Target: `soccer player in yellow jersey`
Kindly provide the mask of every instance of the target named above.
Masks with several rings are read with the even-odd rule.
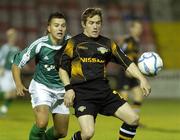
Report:
[[[141,91],[139,80],[131,76],[122,68],[121,68],[119,72],[118,83],[118,89],[122,97],[127,100],[128,98],[128,94],[130,91],[133,95],[133,106],[132,106],[135,112],[139,113],[140,112],[140,108],[142,104],[143,98],[142,89]],[[123,44],[121,49],[122,49],[125,54],[136,64],[138,63],[138,59],[140,54],[140,37],[142,33],[142,24],[138,21],[131,21],[129,25],[129,33],[125,38],[124,36],[123,42],[120,42]]]
[[[75,110],[75,114],[78,120],[81,130],[77,132],[73,135],[72,140],[89,140],[93,137],[95,128],[95,120],[98,113],[108,116],[114,116],[120,119],[124,122],[120,128],[119,135],[119,140],[128,140],[133,139],[136,133],[136,129],[138,125],[139,117],[133,110],[127,102],[121,98],[120,98],[118,94],[113,94],[112,90],[111,90],[106,77],[106,64],[114,57],[115,62],[121,65],[134,77],[140,80],[140,84],[143,91],[144,95],[149,95],[151,89],[149,84],[145,77],[141,73],[137,67],[121,50],[114,41],[110,39],[100,35],[100,33],[102,26],[102,14],[101,9],[97,8],[87,8],[83,13],[81,18],[81,22],[83,29],[83,33],[77,35],[71,38],[68,42],[63,53],[59,56],[59,60],[57,60],[59,65],[59,73],[62,80],[65,85],[66,92],[64,98],[64,102],[67,107],[73,105]]]

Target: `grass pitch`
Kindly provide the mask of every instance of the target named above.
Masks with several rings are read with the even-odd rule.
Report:
[[[180,140],[180,110],[179,108],[180,104],[180,100],[176,99],[166,100],[168,99],[147,99],[144,103],[141,113],[141,123],[145,126],[138,129],[137,134],[134,140]],[[28,134],[34,121],[34,117],[31,109],[31,105],[29,100],[21,101],[23,100],[16,100],[12,105],[8,112],[7,116],[0,118],[0,140],[28,140]],[[92,140],[118,140],[118,134],[119,126],[123,123],[116,118],[101,116],[100,114],[97,118],[96,125],[95,135]],[[74,115],[71,115],[68,136],[62,140],[70,140],[71,135],[76,131],[77,131],[79,127],[76,119]],[[53,123],[50,121],[49,126]]]

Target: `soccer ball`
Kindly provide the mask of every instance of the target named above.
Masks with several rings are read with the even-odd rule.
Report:
[[[151,76],[157,75],[160,70],[161,70],[163,66],[163,62],[161,58],[157,53],[153,52],[145,52],[139,57],[138,62],[138,66],[141,72],[146,75]]]

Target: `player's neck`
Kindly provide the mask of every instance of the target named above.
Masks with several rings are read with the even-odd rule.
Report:
[[[52,43],[52,45],[54,45],[61,44],[63,41],[63,39],[59,40],[54,38],[50,35],[49,36]]]
[[[135,34],[131,34],[132,37],[137,41],[139,41],[139,36]]]
[[[9,41],[8,44],[11,46],[15,46],[16,43],[14,42]]]

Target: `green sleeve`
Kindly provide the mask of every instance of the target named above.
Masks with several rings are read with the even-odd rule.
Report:
[[[31,45],[15,55],[13,62],[13,64],[14,64],[21,68],[26,64],[33,58],[34,58],[34,56],[38,53],[37,50],[37,45],[36,45],[32,43]]]

